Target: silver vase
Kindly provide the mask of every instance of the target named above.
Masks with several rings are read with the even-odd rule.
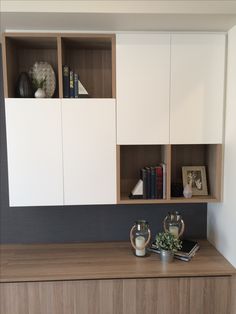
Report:
[[[160,252],[160,258],[162,262],[169,263],[173,262],[174,258],[174,252],[166,250],[161,249]]]

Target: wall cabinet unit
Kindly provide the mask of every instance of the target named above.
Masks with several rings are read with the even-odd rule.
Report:
[[[175,144],[197,144],[222,143],[223,129],[224,88],[225,42],[225,34],[173,34],[171,37],[171,86],[170,91],[171,95],[170,102],[170,143]]]
[[[109,99],[89,99],[81,100],[62,99],[62,110],[64,166],[64,183],[65,205],[88,204],[112,204],[116,203],[116,139],[115,116],[115,100]]]
[[[116,48],[117,72],[117,143],[122,145],[125,144],[169,144],[169,101],[170,67],[170,34],[118,34]]]
[[[63,183],[62,160],[61,123],[61,103],[59,99],[9,99],[5,99],[6,117],[7,141],[8,166],[10,206],[30,206],[59,205],[63,205]]]
[[[169,34],[145,33],[105,34],[66,34],[52,33],[34,34],[6,33],[3,38],[4,89],[6,102],[10,205],[14,206],[41,205],[112,204],[117,203],[150,203],[213,202],[221,200],[222,135],[223,129],[225,41],[225,34]],[[15,88],[18,76],[23,71],[28,71],[35,61],[47,61],[52,65],[56,74],[58,84],[53,99],[15,99]],[[166,197],[162,199],[149,199],[129,200],[129,194],[140,177],[140,169],[147,166],[155,166],[161,163],[166,163]],[[182,183],[181,170],[182,166],[206,166],[209,196],[188,198],[174,197],[173,186]],[[63,99],[63,68],[65,64],[78,73],[82,82],[88,91],[91,99]],[[117,105],[115,98],[117,93]]]

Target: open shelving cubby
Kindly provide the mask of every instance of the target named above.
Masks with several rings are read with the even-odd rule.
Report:
[[[78,74],[82,83],[88,92],[90,98],[115,98],[116,94],[115,89],[115,35],[113,34],[59,33],[5,33],[3,36],[3,52],[4,78],[4,93],[6,98],[16,98],[16,85],[20,72],[28,72],[35,62],[39,61],[47,62],[52,66],[56,76],[57,84],[53,98],[63,98],[63,65],[68,65],[72,70]]]
[[[88,92],[89,96],[92,98],[115,98],[115,35],[111,34],[72,34],[70,35],[62,35],[61,40],[61,45],[62,65],[67,65],[72,70],[79,75],[79,79]]]
[[[123,204],[154,203],[161,203],[166,202],[169,197],[170,193],[169,186],[169,172],[168,172],[170,160],[170,145],[119,145],[118,148],[118,189],[118,203]],[[167,186],[166,184],[167,192],[167,199],[130,199],[129,196],[130,193],[140,178],[140,171],[143,167],[150,166],[156,166],[163,162],[166,164],[167,174]]]
[[[187,144],[185,145],[121,145],[117,147],[117,175],[118,181],[117,186],[118,204],[138,204],[161,203],[200,203],[217,202],[221,201],[222,162],[222,144]],[[129,195],[137,182],[140,178],[140,169],[146,166],[154,166],[159,164],[165,162],[167,171],[166,178],[167,199],[130,199]],[[208,195],[198,196],[193,196],[189,199],[184,198],[183,196],[175,197],[171,194],[171,186],[174,184],[179,184],[183,190],[182,173],[182,166],[205,166],[206,170],[206,175],[208,190]]]
[[[171,201],[180,203],[183,202],[216,202],[221,200],[221,182],[222,154],[222,144],[194,144],[190,145],[172,145],[171,150],[171,184],[182,184],[182,166],[206,166],[206,175],[208,190],[208,196],[194,196],[190,199],[186,199],[183,197],[171,197]]]
[[[5,59],[3,63],[5,65],[4,72],[4,78],[5,76],[4,85],[4,92],[6,98],[16,98],[16,93],[15,93],[17,81],[20,73],[23,72],[28,72],[35,62],[40,61],[48,62],[52,66],[55,73],[57,82],[58,82],[58,58],[57,36],[50,34],[37,34],[29,33],[25,34],[17,33],[12,34],[8,33],[3,38],[3,44],[5,48],[3,51],[3,58]],[[54,98],[59,98],[59,92],[58,83],[54,94]]]

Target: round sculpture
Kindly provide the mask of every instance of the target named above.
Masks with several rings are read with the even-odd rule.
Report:
[[[56,87],[56,78],[55,73],[52,67],[49,63],[45,62],[36,62],[31,68],[29,72],[29,75],[32,81],[41,81],[45,80],[44,86],[44,90],[46,95],[46,98],[50,98],[54,95]]]

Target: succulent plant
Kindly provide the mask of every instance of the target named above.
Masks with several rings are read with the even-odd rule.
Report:
[[[163,232],[157,234],[155,239],[157,247],[160,249],[174,252],[180,250],[182,247],[182,241],[177,238],[172,234],[169,232]]]

